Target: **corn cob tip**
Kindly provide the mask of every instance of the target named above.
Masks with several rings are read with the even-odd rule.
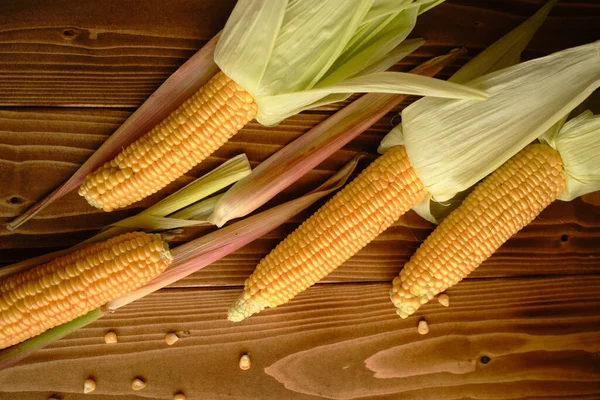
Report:
[[[396,308],[396,313],[403,319],[405,319],[416,312],[420,307],[423,303],[424,304],[430,300],[425,296],[416,296],[411,294],[407,292],[401,288],[392,288],[390,292],[390,298],[392,302]]]
[[[234,322],[239,322],[249,317],[254,314],[259,312],[265,309],[265,305],[261,304],[254,299],[250,298],[245,298],[244,294],[242,294],[229,310],[228,313],[228,320]]]

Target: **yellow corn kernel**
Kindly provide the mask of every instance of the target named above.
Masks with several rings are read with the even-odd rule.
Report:
[[[175,333],[171,332],[165,335],[165,341],[169,346],[175,344],[179,339],[178,335]]]
[[[488,258],[506,241],[529,223],[560,194],[565,185],[565,177],[559,153],[550,147],[542,144],[535,144],[527,147],[508,161],[476,187],[463,203],[444,220],[424,242],[404,267],[399,276],[394,279],[390,295],[400,317],[405,318],[414,313],[421,305],[426,303],[439,293],[458,283]]]
[[[234,135],[256,115],[257,107],[252,96],[223,73],[219,72],[206,84],[148,133],[130,145],[114,159],[87,176],[78,192],[93,206],[109,211],[132,204],[158,191],[177,179],[206,158]]]
[[[107,332],[104,336],[104,339],[105,343],[110,344],[112,344],[117,343],[118,339],[116,333],[112,331],[109,331],[111,332]]]
[[[261,261],[252,275],[246,280],[244,291],[229,311],[228,318],[233,321],[240,321],[267,307],[274,307],[283,304],[330,273],[380,234],[422,198],[426,192],[407,158],[404,146],[399,146],[389,150],[375,161],[283,241],[268,255]]]
[[[249,370],[251,366],[251,362],[250,358],[248,354],[244,354],[240,357],[239,364],[239,368],[242,370]]]
[[[109,301],[141,286],[160,274],[172,261],[171,254],[159,235],[139,232],[132,232],[112,238],[106,241],[94,244],[27,271],[0,280],[0,290],[3,300],[0,312],[0,348],[5,348],[18,343],[94,310]],[[139,254],[145,259],[127,261],[123,256],[143,248]],[[149,258],[155,262],[146,263]],[[109,264],[112,268],[104,268]]]
[[[131,386],[134,391],[138,391],[144,389],[147,385],[145,381],[139,378],[135,378],[132,382]]]
[[[429,328],[428,324],[426,320],[420,320],[418,324],[417,330],[419,334],[424,335],[425,335],[429,333]]]
[[[96,388],[96,382],[92,379],[86,379],[84,382],[84,392],[85,394],[93,392]]]
[[[446,294],[440,294],[438,297],[438,301],[441,305],[445,307],[449,307],[450,303],[449,296]]]

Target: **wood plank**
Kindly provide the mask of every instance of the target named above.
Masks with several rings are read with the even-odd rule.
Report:
[[[126,3],[116,0],[102,1],[82,0],[74,4],[65,0],[48,1],[29,0],[0,3],[0,14],[4,17],[0,25],[0,106],[40,106],[137,107],[173,72],[223,26],[235,1],[209,1],[176,0],[167,2],[131,0]],[[439,55],[460,44],[471,51],[441,76],[446,77],[479,51],[513,28],[538,9],[546,0],[496,0],[483,3],[476,0],[449,0],[421,17],[411,37],[426,37],[428,44],[400,63],[397,68],[405,71],[434,55]],[[560,1],[524,56],[530,58],[596,40],[600,23],[600,9],[596,0]]]
[[[328,398],[342,399],[365,398],[374,399],[545,398],[597,398],[600,394],[600,316],[596,311],[600,301],[600,276],[580,278],[500,279],[463,282],[449,291],[451,306],[446,309],[436,303],[425,305],[416,317],[403,320],[396,316],[389,300],[387,284],[367,284],[329,285],[312,288],[285,306],[263,312],[242,323],[232,324],[225,319],[226,310],[238,294],[239,289],[213,290],[163,290],[109,315],[32,356],[14,367],[0,372],[0,398],[39,399],[54,393],[69,399],[84,399],[81,382],[91,375],[99,385],[94,395],[112,399],[133,398],[129,383],[136,376],[146,379],[149,385],[135,396],[166,399],[180,389],[191,399],[305,399]],[[250,355],[253,367],[245,372],[238,369],[238,359],[243,352]],[[182,338],[171,348],[164,343],[164,335],[169,331],[179,332]],[[427,318],[431,331],[426,337],[416,332],[417,320]],[[116,345],[104,345],[102,337],[109,330],[114,330],[120,339]]]
[[[128,111],[87,109],[38,109],[28,110],[0,111],[0,189],[0,221],[7,221],[65,180],[129,115]],[[235,155],[245,151],[254,166],[325,118],[327,113],[308,113],[289,118],[277,127],[277,131],[252,123],[188,175],[151,198],[124,210],[107,214],[91,207],[74,191],[14,232],[0,228],[0,266],[79,243],[105,225],[135,213]],[[569,203],[555,202],[533,223],[506,244],[483,266],[474,273],[472,277],[493,277],[535,275],[590,274],[599,273],[600,253],[597,244],[600,240],[600,191]],[[411,212],[403,217],[391,228],[324,280],[324,282],[390,281],[434,227]],[[322,201],[273,232],[180,282],[175,286],[221,286],[240,285],[250,275],[258,261],[323,203]],[[358,152],[364,151],[371,156],[359,166],[364,167],[374,158],[377,144],[392,125],[391,114],[361,135],[279,196],[270,206],[300,195],[317,186]],[[186,238],[196,237],[210,229],[189,229]]]

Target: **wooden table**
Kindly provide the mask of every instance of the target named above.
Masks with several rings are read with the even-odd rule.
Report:
[[[600,191],[568,203],[554,202],[537,220],[513,238],[469,278],[450,290],[450,309],[433,302],[406,321],[397,317],[388,296],[390,281],[433,227],[411,212],[326,279],[285,306],[263,312],[240,324],[227,322],[226,311],[257,262],[318,205],[269,234],[198,273],[102,319],[39,352],[14,367],[0,373],[0,399],[46,399],[55,393],[63,399],[97,398],[115,400],[138,398],[168,399],[181,390],[191,399],[510,399],[600,398]],[[6,0],[0,3],[0,222],[7,222],[65,180],[169,75],[222,27],[235,1],[215,0],[82,0],[78,1]],[[292,117],[273,130],[252,123],[198,168],[159,194],[123,211],[103,213],[93,209],[73,192],[16,231],[0,230],[0,265],[76,244],[107,224],[134,213],[233,156],[245,151],[254,166],[339,108],[335,105]],[[421,17],[412,37],[428,38],[429,43],[395,67],[402,71],[462,44],[470,53],[441,74],[446,78],[469,58],[535,12],[543,0],[450,0]],[[600,38],[600,3],[594,0],[561,1],[524,55],[528,59]],[[359,151],[369,152],[373,160],[379,139],[399,120],[396,114],[387,116],[276,199],[273,204],[289,199],[317,186]],[[82,395],[83,380],[93,376],[98,386],[93,395]],[[129,386],[136,376],[148,381],[146,389],[134,393]],[[243,372],[237,364],[242,353],[250,354],[252,369]],[[426,317],[431,331],[426,337],[417,334],[416,324]],[[119,336],[118,344],[104,345],[103,335],[113,329]],[[163,336],[173,330],[182,338],[173,346],[167,346]],[[195,229],[188,236],[198,236],[207,229]]]

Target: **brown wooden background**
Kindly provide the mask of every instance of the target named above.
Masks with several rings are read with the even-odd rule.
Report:
[[[433,302],[405,321],[397,317],[388,298],[389,282],[433,227],[411,212],[321,283],[285,306],[264,312],[238,325],[225,320],[227,309],[260,258],[313,211],[316,206],[271,233],[187,279],[118,311],[41,351],[15,367],[0,373],[0,399],[45,399],[56,393],[63,399],[98,398],[116,400],[137,398],[168,399],[180,389],[191,399],[509,399],[600,398],[600,195],[600,191],[568,203],[556,202],[466,280],[449,291],[452,306],[448,310]],[[234,0],[82,0],[78,1],[0,0],[0,222],[8,221],[61,183],[181,64],[223,26]],[[100,227],[133,213],[236,154],[246,152],[254,166],[329,115],[339,104],[290,118],[275,129],[264,129],[254,122],[190,174],[155,197],[126,210],[107,214],[91,208],[74,192],[13,233],[0,228],[0,266],[74,244],[94,234]],[[442,74],[445,78],[468,59],[537,10],[543,0],[450,0],[421,17],[412,37],[426,37],[428,44],[396,66],[401,71],[457,46],[466,46],[470,53]],[[600,39],[600,2],[594,0],[561,1],[525,53],[526,59]],[[314,188],[359,151],[374,154],[379,140],[399,119],[390,114],[276,199],[278,203]],[[93,395],[82,395],[82,382],[91,375],[99,385]],[[249,352],[253,367],[245,373],[238,368],[238,359],[243,352]],[[145,390],[133,393],[129,382],[138,375],[149,382]],[[183,338],[170,348],[162,340],[167,331],[178,331]],[[428,336],[417,335],[416,324],[424,316],[432,329]],[[113,328],[120,337],[117,345],[104,345],[103,334]]]

